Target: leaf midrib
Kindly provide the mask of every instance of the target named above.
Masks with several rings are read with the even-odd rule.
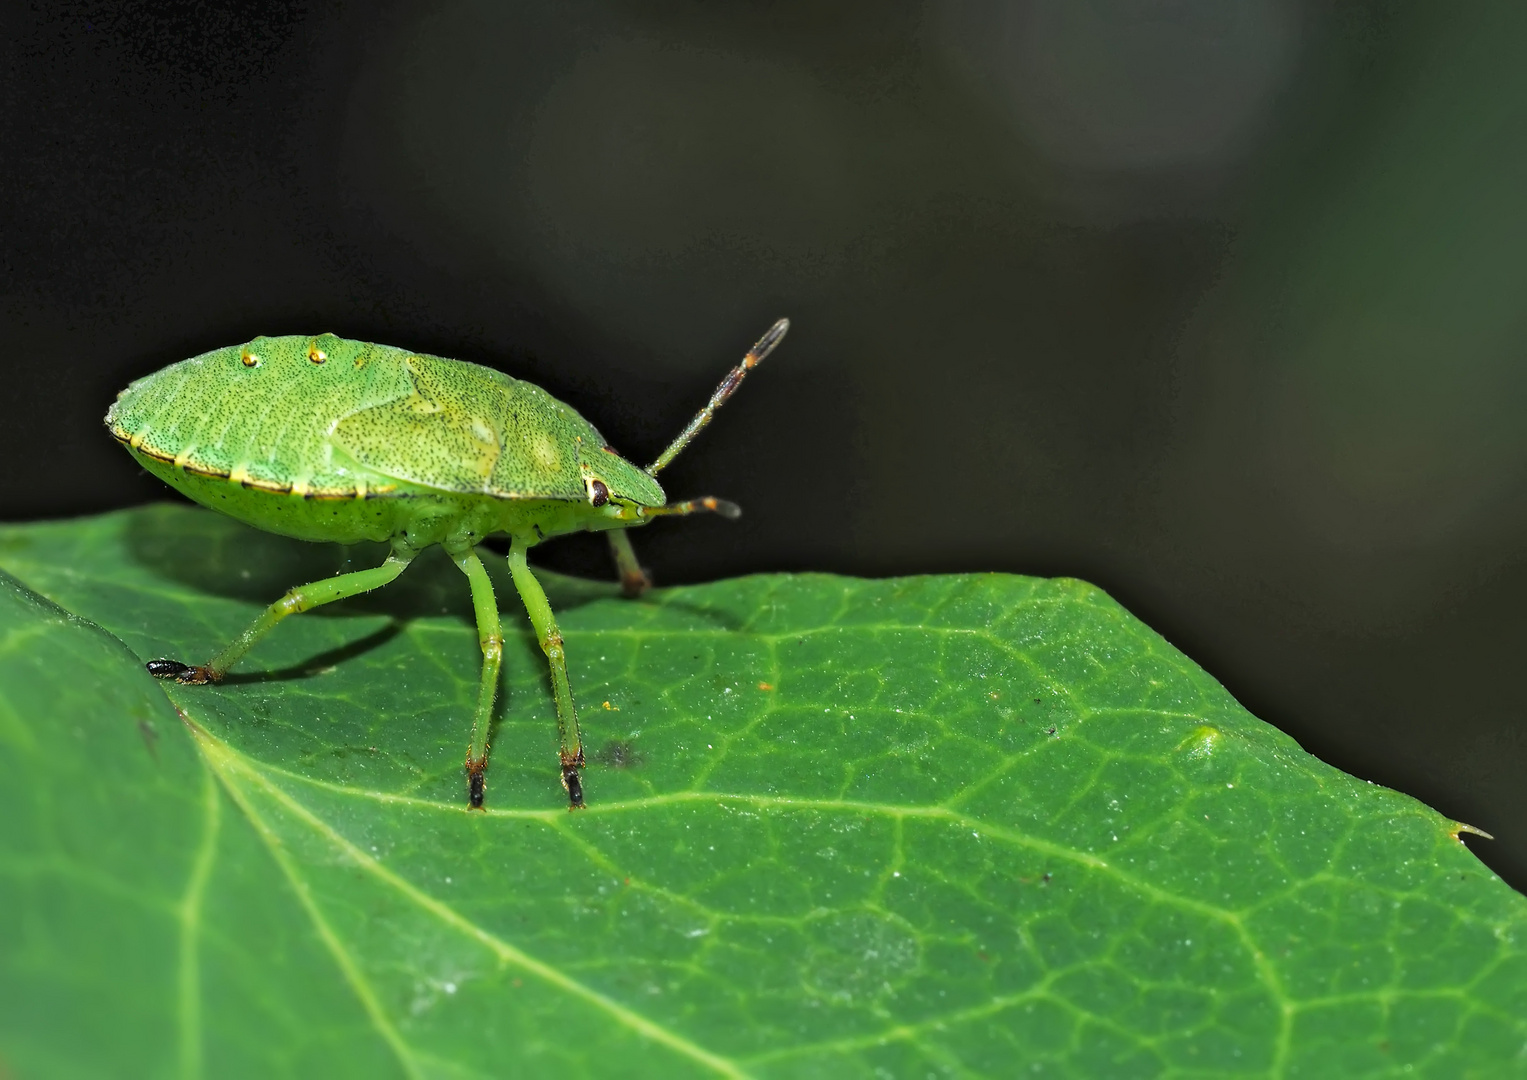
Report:
[[[347,839],[279,786],[272,783],[247,759],[182,713],[205,759],[257,829],[286,874],[331,951],[336,955],[379,1030],[406,1062],[406,1044],[386,1020],[375,997],[320,913],[277,836],[254,808],[235,778],[246,777],[297,817],[325,841],[344,853],[354,864],[448,926],[486,946],[502,962],[511,963],[555,987],[600,1008],[625,1026],[727,1076],[742,1080],[746,1076],[729,1061],[714,1054],[541,961],[534,958],[461,915],[454,908],[422,891]]]

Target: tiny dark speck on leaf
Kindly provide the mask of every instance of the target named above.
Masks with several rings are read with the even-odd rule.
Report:
[[[149,721],[139,718],[137,722],[138,730],[151,757],[157,761],[157,754],[156,745],[158,733]],[[0,1073],[0,1078],[5,1074]]]
[[[623,740],[611,740],[603,745],[593,756],[592,761],[618,769],[639,767],[643,761],[643,757],[630,742]]]

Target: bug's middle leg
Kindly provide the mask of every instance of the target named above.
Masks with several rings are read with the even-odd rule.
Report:
[[[238,636],[204,665],[193,666],[169,659],[152,660],[145,665],[150,674],[162,679],[172,679],[183,684],[198,685],[220,681],[229,669],[257,642],[286,617],[304,612],[318,606],[369,591],[385,585],[400,575],[415,555],[412,550],[397,546],[381,566],[349,573],[294,588],[269,606]]]
[[[453,556],[454,561],[467,577],[470,585],[480,644],[483,656],[479,694],[466,759],[469,787],[469,805],[475,809],[483,808],[489,732],[498,686],[503,650],[503,638],[496,599],[491,582],[475,549],[469,548],[462,554]]]
[[[526,554],[531,544],[516,536],[512,541],[508,559],[511,574],[541,646],[548,659],[556,708],[563,787],[567,790],[572,810],[584,806],[580,772],[585,764],[579,729],[568,678],[563,643],[546,595],[526,563]]]

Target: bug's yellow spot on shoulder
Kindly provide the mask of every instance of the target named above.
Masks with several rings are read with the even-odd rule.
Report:
[[[328,357],[326,352],[319,347],[316,340],[308,342],[307,356],[310,361],[316,364],[321,364],[325,362]]]
[[[241,349],[240,358],[243,365],[247,367],[255,367],[260,363],[261,357],[252,350],[250,346],[247,345]]]

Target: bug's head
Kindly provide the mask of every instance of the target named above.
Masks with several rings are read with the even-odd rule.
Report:
[[[643,522],[655,516],[713,512],[734,520],[742,511],[734,503],[710,497],[669,504],[655,475],[692,441],[741,384],[746,375],[776,347],[789,328],[789,320],[780,318],[726,376],[706,404],[653,464],[642,470],[607,446],[593,453],[580,449],[580,466],[591,507],[604,512],[588,524],[589,529],[615,528]]]
[[[591,515],[583,517],[582,526],[592,532],[643,524],[655,517],[712,512],[733,520],[741,515],[740,507],[728,501],[710,497],[669,504],[661,487],[650,471],[639,468],[608,447],[589,452],[580,447],[580,468]]]
[[[594,529],[615,528],[643,521],[649,511],[663,507],[667,501],[663,489],[651,474],[630,462],[608,446],[590,450],[586,442],[579,447],[579,463],[589,508],[595,512],[588,527]]]

